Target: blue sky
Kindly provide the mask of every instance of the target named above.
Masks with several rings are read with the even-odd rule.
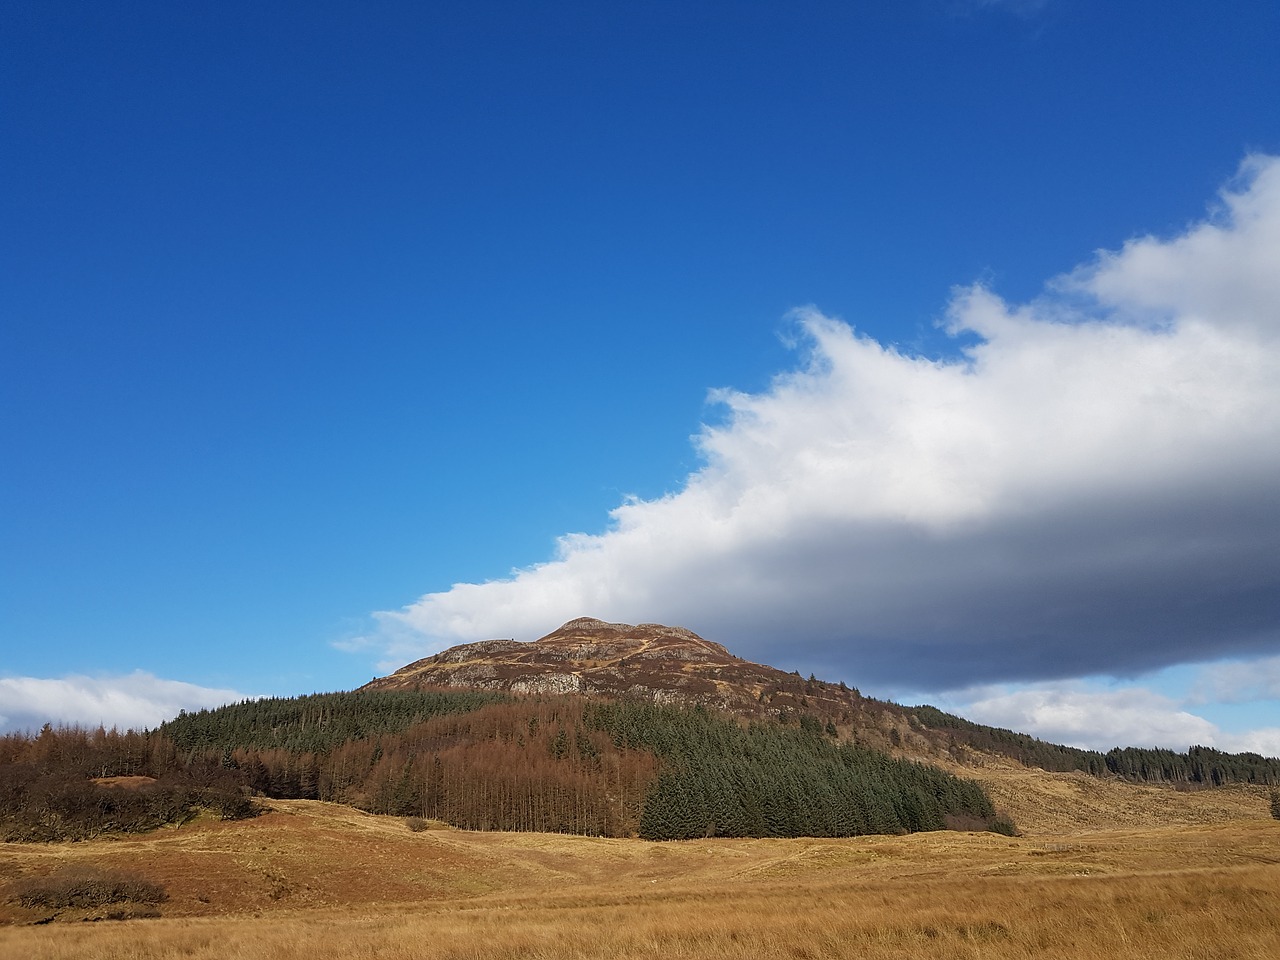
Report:
[[[1280,156],[1280,11],[1271,3],[908,0],[879,4],[710,3],[132,4],[122,8],[18,0],[0,14],[0,458],[0,727],[56,720],[137,724],[229,697],[347,688],[448,644],[500,635],[532,640],[576,615],[682,624],[753,659],[1086,745],[1207,742],[1280,754],[1280,525],[1277,518]]]

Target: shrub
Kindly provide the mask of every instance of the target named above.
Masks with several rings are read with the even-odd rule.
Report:
[[[406,825],[410,831],[417,832],[427,831],[430,827],[429,821],[422,817],[418,816],[412,816],[405,819]]]
[[[1272,790],[1270,797],[1270,813],[1273,818],[1280,820],[1280,791]]]
[[[248,819],[256,816],[262,811],[247,794],[238,789],[224,789],[211,788],[198,792],[198,803],[224,820],[235,820]]]
[[[1021,835],[1015,824],[1008,816],[1000,815],[993,820],[989,827],[990,831],[1006,836],[1012,837],[1016,837]]]
[[[68,868],[45,877],[29,879],[15,883],[9,898],[24,907],[64,908],[68,907],[91,908],[123,903],[155,904],[168,899],[163,885],[132,874],[117,872],[102,872],[86,868]]]

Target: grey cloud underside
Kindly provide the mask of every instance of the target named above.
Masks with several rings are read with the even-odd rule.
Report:
[[[838,536],[828,527],[809,541],[792,541],[785,552],[742,557],[725,573],[726,595],[699,599],[700,629],[710,637],[731,637],[740,655],[766,659],[783,655],[802,672],[818,666],[865,683],[948,689],[979,682],[1051,679],[1095,673],[1130,675],[1176,663],[1266,653],[1280,647],[1280,494],[1262,485],[1237,495],[1087,504],[971,532],[907,535],[894,526],[851,525]],[[736,585],[775,578],[801,593],[787,605],[742,603]]]

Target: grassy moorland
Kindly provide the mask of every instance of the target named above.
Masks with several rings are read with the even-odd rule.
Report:
[[[1247,788],[1182,793],[1085,777],[997,767],[979,772],[994,797],[1014,799],[1024,836],[949,832],[842,839],[717,839],[663,843],[531,833],[483,833],[444,829],[410,830],[404,821],[311,801],[272,801],[270,812],[245,822],[201,820],[146,835],[61,844],[8,844],[0,847],[0,956],[44,960],[150,960],[154,958],[461,960],[465,958],[870,958],[1272,958],[1280,954],[1280,823],[1269,817],[1265,791]],[[99,907],[24,906],[12,897],[38,880],[79,875],[90,870],[162,885],[168,897],[134,919],[96,923],[75,922],[112,914]]]

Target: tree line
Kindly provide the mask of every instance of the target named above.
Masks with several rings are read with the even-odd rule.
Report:
[[[1134,782],[1166,784],[1189,787],[1213,787],[1235,784],[1280,785],[1280,760],[1248,752],[1233,754],[1202,746],[1192,746],[1186,753],[1158,748],[1116,747],[1105,753],[1048,743],[1025,734],[978,724],[926,705],[912,708],[913,714],[925,728],[947,732],[956,741],[978,749],[1007,755],[1026,765],[1059,772],[1082,771],[1098,776],[1114,775]]]
[[[938,770],[838,738],[834,726],[808,715],[747,723],[704,708],[462,691],[342,692],[246,701],[214,709],[185,713],[149,732],[55,728],[0,737],[0,837],[12,840],[75,839],[183,822],[205,810],[227,818],[252,815],[252,796],[330,800],[374,812],[444,821],[459,827],[674,839],[707,836],[838,836],[958,827],[1009,830],[978,786]],[[1029,736],[977,724],[924,705],[910,711],[911,726],[1050,770],[1077,770],[1136,781],[1194,787],[1246,783],[1280,786],[1280,760],[1195,747],[1186,752],[1123,747],[1104,753],[1046,743]]]
[[[389,691],[324,693],[290,697],[267,697],[194,712],[181,711],[176,719],[160,724],[158,732],[171,738],[181,751],[216,748],[281,749],[294,753],[322,753],[349,741],[368,739],[384,733],[395,733],[430,717],[472,711],[485,705],[509,700],[505,694],[476,691]]]
[[[666,839],[708,836],[829,836],[941,829],[947,827],[1013,829],[998,819],[982,789],[939,770],[836,741],[820,723],[744,723],[708,710],[566,697],[514,697],[453,691],[339,693],[251,701],[181,715],[153,731],[126,733],[47,728],[37,736],[0,737],[0,818],[11,839],[45,839],[182,821],[204,802],[227,815],[242,815],[251,795],[344,802],[372,812],[445,821],[461,828],[543,831]],[[155,783],[131,791],[96,783],[112,777],[151,777]],[[94,811],[149,803],[150,814],[132,819]],[[76,815],[92,827],[71,828]],[[159,797],[177,797],[164,810]]]
[[[1006,831],[980,787],[932,768],[835,741],[829,730],[808,716],[795,725],[764,721],[747,725],[712,711],[631,701],[602,702],[570,697],[523,698],[444,691],[321,695],[289,701],[247,703],[182,716],[160,729],[184,748],[220,751],[254,789],[269,796],[304,797],[349,803],[372,812],[436,819],[469,829],[513,829],[670,839],[697,836],[831,836],[997,825]],[[338,730],[354,723],[377,734],[338,742],[324,733],[324,716]]]
[[[11,734],[0,737],[0,841],[83,840],[106,833],[139,832],[188,821],[204,809],[227,820],[251,816],[255,808],[238,775],[209,757],[180,758],[171,740],[154,734],[45,726],[37,735]]]

